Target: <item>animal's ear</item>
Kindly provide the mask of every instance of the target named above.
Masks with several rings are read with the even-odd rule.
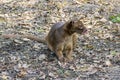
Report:
[[[74,21],[72,19],[69,24],[74,24]]]
[[[72,20],[68,22],[67,28],[69,29],[73,27],[74,23],[74,21]]]

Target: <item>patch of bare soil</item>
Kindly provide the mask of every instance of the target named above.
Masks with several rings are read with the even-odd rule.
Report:
[[[56,80],[120,80],[120,28],[120,24],[118,23],[114,23],[109,20],[109,16],[119,14],[120,12],[120,1],[118,0],[62,0],[0,0],[0,35],[3,34],[24,34],[29,33],[35,35],[36,35],[41,38],[45,37],[48,32],[53,24],[56,22],[61,21],[67,21],[73,18],[81,18],[85,25],[89,30],[87,34],[83,35],[79,35],[79,38],[77,44],[78,44],[73,53],[74,59],[72,62],[67,63],[63,64],[58,61],[54,53],[49,50],[46,45],[25,38],[8,39],[4,39],[4,38],[0,36],[0,80]]]

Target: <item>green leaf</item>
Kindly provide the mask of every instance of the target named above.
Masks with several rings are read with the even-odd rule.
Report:
[[[110,51],[110,54],[114,56],[117,55],[116,51]]]
[[[114,15],[109,17],[110,20],[115,23],[119,23],[120,21],[120,14],[119,14],[115,16]]]
[[[60,74],[63,74],[64,72],[64,70],[62,69],[60,69],[56,71]]]
[[[45,30],[41,28],[37,29],[38,32],[44,32]]]
[[[115,18],[119,21],[120,21],[120,17]]]

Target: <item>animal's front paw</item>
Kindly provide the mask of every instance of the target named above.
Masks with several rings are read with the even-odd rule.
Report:
[[[66,59],[64,57],[60,57],[58,58],[60,62],[66,62]]]
[[[69,56],[65,56],[67,57],[67,61],[72,61],[73,59],[74,58],[70,55],[67,55]]]

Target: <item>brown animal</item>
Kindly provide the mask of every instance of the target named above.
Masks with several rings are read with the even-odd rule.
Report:
[[[46,38],[47,44],[50,50],[54,51],[55,52],[57,56],[60,61],[64,61],[67,57],[67,60],[72,60],[72,51],[74,46],[75,46],[77,38],[77,34],[75,33],[81,34],[85,33],[87,31],[86,27],[84,27],[83,23],[80,21],[78,20],[74,21],[76,20],[72,20],[70,21],[69,21],[65,23],[61,22],[54,24],[47,36]],[[65,56],[63,55],[65,54]],[[63,53],[64,51],[64,54]]]
[[[87,31],[86,27],[84,27],[83,23],[79,20],[73,20],[69,21],[64,23],[65,22],[59,22],[53,25],[53,26],[46,37],[45,40],[44,40],[32,35],[19,35],[19,36],[19,37],[23,37],[28,38],[32,40],[36,40],[36,41],[44,43],[46,42],[48,46],[48,47],[51,51],[55,52],[55,53],[60,61],[63,61],[70,60],[68,61],[72,60],[72,55],[73,47],[75,46],[77,38],[77,34],[75,33],[81,34],[85,33]],[[18,36],[17,34],[16,36],[14,35],[3,35],[4,38],[14,37]]]

